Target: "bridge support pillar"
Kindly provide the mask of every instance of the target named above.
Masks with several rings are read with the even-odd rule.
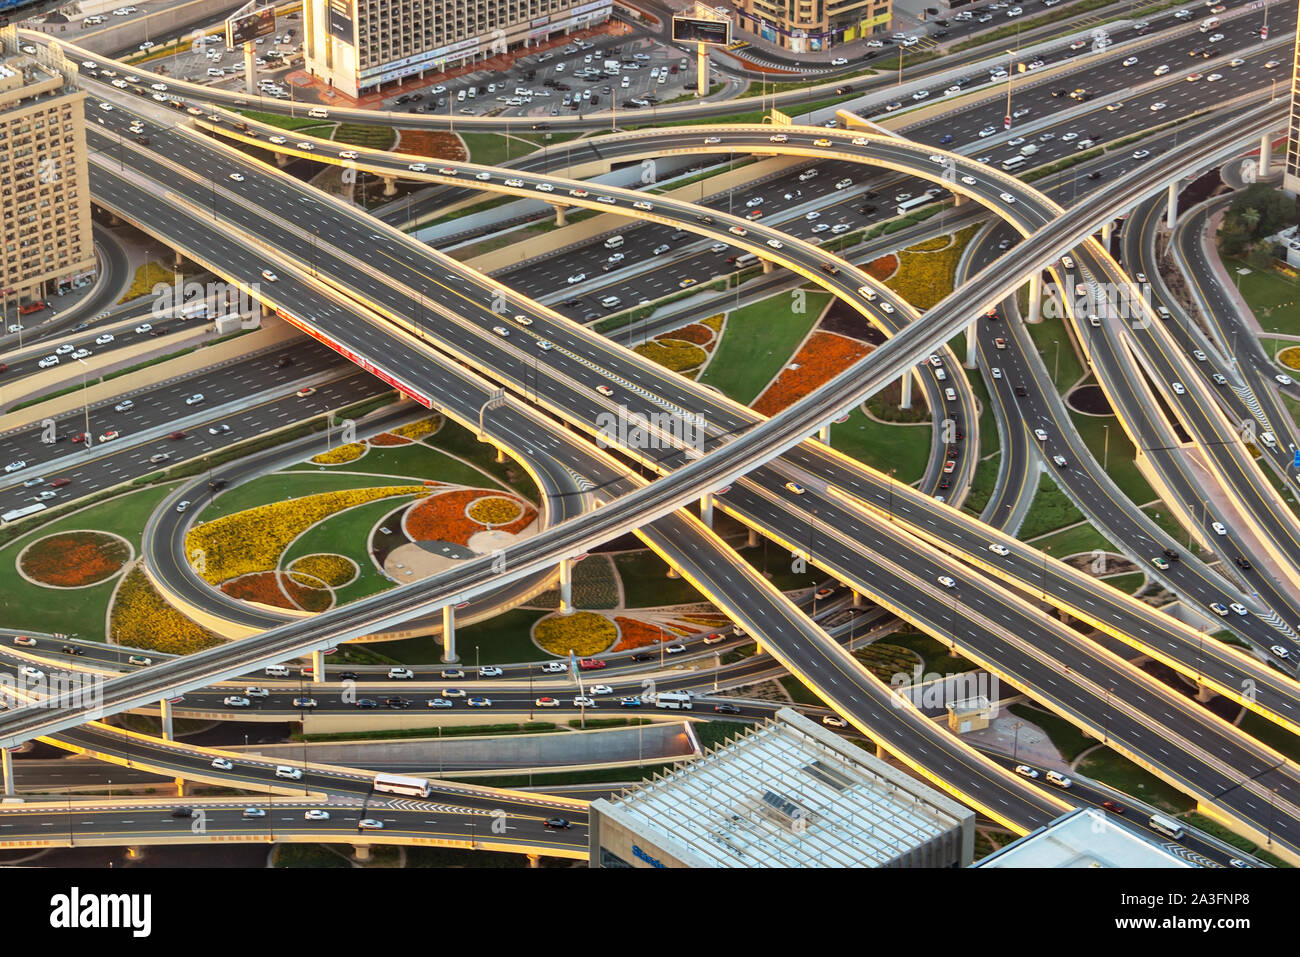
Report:
[[[179,799],[185,797],[185,778],[176,778],[176,795]]]
[[[353,847],[355,860],[359,862],[365,862],[371,860],[371,847],[368,845],[354,845]]]
[[[672,579],[676,579],[680,577],[679,573],[669,564],[666,578]]]
[[[496,454],[495,461],[499,464],[506,462],[506,455],[504,449],[498,446],[496,449]]]
[[[277,166],[282,168],[288,165],[289,159],[287,154],[277,152],[274,154]]]
[[[889,755],[881,745],[876,744],[875,755],[878,759],[887,760]]]
[[[392,196],[396,194],[396,181],[395,177],[383,177],[384,187],[383,195],[387,197]]]
[[[312,668],[313,680],[318,683],[325,681],[325,655],[323,650],[317,650],[312,652]]]
[[[977,361],[977,330],[976,321],[973,319],[966,329],[966,354],[964,363],[966,368],[971,369],[975,368]]]
[[[273,313],[273,311],[267,303],[263,302],[260,304],[261,308],[261,316],[264,320],[270,318]]]
[[[751,528],[747,530],[747,538],[746,547],[757,547],[760,543],[759,536],[756,530]]]
[[[827,422],[820,427],[818,431],[818,440],[824,444],[829,445],[831,437],[831,423]]]
[[[566,225],[567,221],[567,206],[557,204],[555,207],[555,218],[557,227],[562,227]]]
[[[162,727],[162,735],[165,740],[174,740],[174,734],[172,708],[171,702],[166,699],[162,699],[160,703],[160,711]]]
[[[774,268],[774,262],[763,258],[762,263],[762,270],[763,274],[768,274],[772,272]]]
[[[862,607],[864,602],[862,594],[856,590],[852,592],[852,607]]]
[[[964,205],[968,200],[966,196],[961,193],[953,191],[954,208]]]
[[[1103,245],[1109,249],[1112,223],[1108,221],[1101,226],[1101,241]]]
[[[174,265],[174,272],[179,273],[183,267],[184,257],[180,251],[174,251],[174,257],[173,261]]]
[[[1176,180],[1169,184],[1168,188],[1166,218],[1166,224],[1168,228],[1173,229],[1177,221],[1178,181]]]
[[[445,663],[454,663],[459,660],[456,654],[455,643],[455,605],[448,604],[443,607],[443,654],[441,660]]]
[[[700,514],[702,522],[711,529],[713,526],[713,519],[714,501],[712,492],[705,492],[700,499]]]
[[[1042,320],[1041,310],[1042,290],[1042,283],[1041,272],[1036,271],[1029,279],[1029,312],[1025,318],[1025,322],[1036,323]]]
[[[15,792],[14,785],[14,773],[11,752],[6,748],[0,748],[0,766],[2,766],[3,774],[4,794],[7,796],[13,796]]]
[[[541,855],[537,854],[526,854],[529,869],[535,869],[540,868]]]
[[[903,373],[900,382],[900,409],[905,410],[911,409],[912,405],[912,387],[911,375],[910,370]]]
[[[1261,179],[1268,175],[1271,164],[1272,141],[1271,134],[1266,133],[1261,136],[1259,151],[1259,160],[1257,170],[1257,176]]]
[[[560,613],[566,615],[573,612],[572,597],[572,575],[573,559],[562,559],[559,566]]]

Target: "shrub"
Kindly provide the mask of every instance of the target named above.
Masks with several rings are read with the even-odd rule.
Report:
[[[580,611],[567,615],[552,615],[538,621],[534,627],[533,638],[541,648],[555,655],[567,655],[570,651],[584,657],[601,653],[611,646],[618,636],[618,629],[608,617],[591,612]]]
[[[19,564],[23,573],[35,581],[49,585],[67,587],[77,587],[101,582],[119,572],[130,556],[130,546],[118,537],[92,531],[76,531],[49,535],[27,546],[19,556]]]
[[[138,566],[129,572],[117,590],[110,615],[110,638],[120,645],[177,654],[188,654],[221,644],[221,639],[168,605]]]
[[[398,427],[391,430],[392,434],[413,440],[417,440],[435,433],[441,428],[443,421],[442,416],[434,415]]]
[[[884,282],[897,271],[899,263],[898,259],[895,255],[891,254],[876,259],[866,265],[863,270],[873,278],[880,282]]]
[[[171,284],[174,280],[174,273],[158,262],[152,261],[138,267],[136,271],[130,286],[118,302],[120,304],[149,294],[157,283]]]
[[[701,324],[693,323],[672,331],[661,334],[655,337],[657,341],[670,340],[677,340],[707,347],[714,341],[714,334],[712,330]]]
[[[326,465],[342,464],[355,461],[363,456],[367,450],[367,446],[361,443],[347,443],[312,457],[310,461],[317,464]]]
[[[289,566],[292,572],[308,575],[331,587],[340,587],[351,582],[357,576],[357,569],[351,560],[342,555],[327,553],[315,553],[298,558]]]
[[[932,240],[909,248],[902,252],[899,268],[886,285],[918,310],[929,309],[953,291],[956,269],[964,249],[977,228],[973,225],[962,230],[937,251],[927,251],[921,247],[930,247]]]
[[[302,532],[327,516],[369,502],[391,497],[426,494],[422,485],[362,488],[323,493],[255,507],[196,526],[186,535],[186,554],[192,556],[199,554],[202,560],[195,562],[197,573],[208,582],[215,584],[252,572],[273,570],[278,566],[280,553]]]
[[[221,584],[221,592],[238,600],[255,602],[275,607],[289,609],[295,607],[282,588],[280,577],[276,572],[260,572],[238,577]]]

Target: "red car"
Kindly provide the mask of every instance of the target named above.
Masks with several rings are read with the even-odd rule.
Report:
[[[81,443],[85,441],[88,433],[80,432],[72,435],[70,440],[74,443]]]
[[[1107,800],[1102,803],[1102,807],[1107,810],[1117,814],[1124,814],[1126,809],[1124,806],[1109,800]]]
[[[579,666],[581,670],[586,671],[602,669],[606,667],[606,662],[599,659],[580,659]]]
[[[70,483],[70,479],[63,477],[54,479],[47,484],[52,488],[57,488],[66,486]]]
[[[181,440],[187,438],[187,433],[183,431],[176,431],[168,434],[168,439],[173,440]]]

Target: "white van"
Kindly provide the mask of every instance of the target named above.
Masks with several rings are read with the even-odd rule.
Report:
[[[1021,147],[1019,151],[1021,155],[1027,157],[1032,155],[1038,151],[1039,147],[1035,144],[1027,144]]]
[[[608,249],[617,249],[624,244],[624,237],[621,235],[614,235],[605,240],[604,245]]]
[[[1220,19],[1217,17],[1209,17],[1201,22],[1200,27],[1200,32],[1204,33],[1216,28],[1220,25]]]
[[[328,112],[322,108],[313,108],[308,111],[308,116],[314,118],[328,118]]]
[[[957,395],[954,388],[949,387],[945,389],[945,398],[950,402],[957,402]]]
[[[302,776],[302,770],[298,768],[286,766],[277,766],[275,770],[275,776],[281,778],[293,780],[300,780]]]
[[[274,665],[265,667],[264,672],[267,676],[276,677],[289,677],[290,673],[288,666],[282,665]]]
[[[618,306],[621,301],[620,297],[616,295],[611,295],[605,297],[600,300],[601,305],[606,308],[612,308]]]
[[[1261,443],[1270,450],[1275,450],[1277,447],[1275,436],[1270,431],[1260,432],[1259,436]]]
[[[1072,785],[1072,781],[1067,777],[1055,771],[1047,771],[1045,777],[1047,782],[1062,788],[1069,789]]]

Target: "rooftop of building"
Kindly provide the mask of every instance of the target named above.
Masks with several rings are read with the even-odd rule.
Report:
[[[973,866],[988,868],[1184,868],[1198,865],[1099,810],[1082,808],[1062,816],[1051,823],[1011,843]]]
[[[974,812],[787,708],[768,722],[701,757],[612,800],[612,817],[658,839],[666,849],[677,849],[701,866],[728,867],[881,866],[957,827]]]

